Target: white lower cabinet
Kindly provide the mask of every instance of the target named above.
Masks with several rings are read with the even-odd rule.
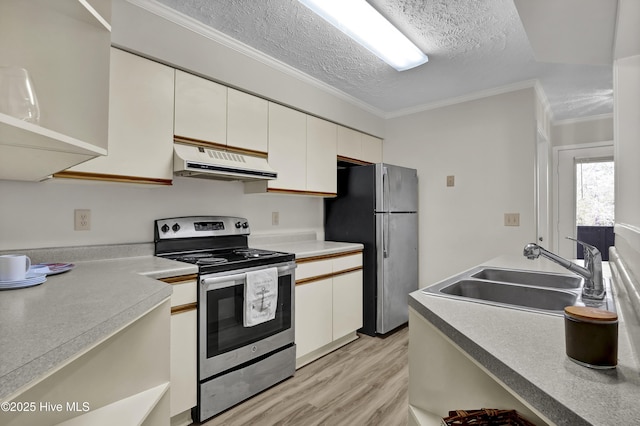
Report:
[[[193,310],[185,312],[171,315],[171,373],[170,377],[171,384],[170,415],[174,416],[191,409],[197,402],[197,371],[196,367],[197,351],[197,310]]]
[[[333,338],[335,339],[343,337],[362,327],[363,323],[363,275],[362,270],[358,270],[333,277]]]
[[[362,327],[362,252],[350,253],[299,260],[296,273],[295,310],[296,368],[301,367],[357,338],[356,330]]]
[[[172,284],[173,292],[171,297],[170,368],[170,413],[172,425],[191,424],[191,408],[197,405],[197,281],[194,275],[166,278],[160,280]]]
[[[298,358],[332,342],[333,338],[332,282],[331,278],[303,284],[296,287],[296,308],[295,325],[296,356]]]

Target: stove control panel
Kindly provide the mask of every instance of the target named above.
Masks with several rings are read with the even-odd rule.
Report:
[[[250,235],[250,228],[247,219],[238,217],[220,216],[191,216],[184,217],[160,219],[155,221],[155,234],[156,240],[166,239],[204,237],[238,235]]]

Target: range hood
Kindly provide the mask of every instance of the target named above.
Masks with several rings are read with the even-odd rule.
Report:
[[[266,159],[237,153],[191,145],[174,144],[174,174],[181,176],[226,180],[255,181],[277,179],[277,173],[269,165]]]

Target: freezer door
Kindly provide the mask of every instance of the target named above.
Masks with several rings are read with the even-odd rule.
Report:
[[[408,168],[381,163],[375,165],[376,169],[376,212],[416,212],[418,209],[418,182],[416,170]]]
[[[384,334],[408,321],[408,294],[418,289],[418,218],[416,213],[380,213],[376,215],[377,243],[377,272],[376,333]]]

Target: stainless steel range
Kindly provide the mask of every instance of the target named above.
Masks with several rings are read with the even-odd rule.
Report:
[[[295,370],[294,319],[295,260],[293,254],[248,248],[247,238],[251,230],[245,218],[213,216],[191,216],[156,220],[154,229],[155,255],[198,265],[198,403],[194,417],[199,421],[205,420],[293,375]]]

